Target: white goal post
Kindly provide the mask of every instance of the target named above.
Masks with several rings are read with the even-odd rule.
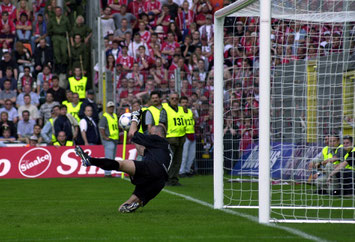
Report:
[[[271,121],[272,100],[279,97],[272,97],[272,89],[278,84],[272,84],[272,79],[287,69],[287,64],[282,63],[282,68],[272,70],[271,64],[272,60],[271,50],[272,46],[271,39],[272,19],[277,19],[311,23],[339,23],[343,25],[343,48],[337,60],[342,66],[341,70],[335,69],[340,72],[342,80],[354,79],[355,73],[347,71],[351,43],[348,39],[349,31],[349,23],[355,21],[355,6],[352,1],[335,1],[341,2],[342,10],[337,6],[330,10],[302,8],[308,4],[310,0],[290,1],[299,5],[285,7],[284,1],[278,0],[237,0],[237,1],[217,11],[214,17],[214,208],[218,209],[227,208],[259,208],[259,223],[280,222],[291,222],[302,223],[306,222],[327,223],[355,223],[354,213],[348,217],[342,211],[353,211],[355,207],[354,196],[345,199],[349,206],[345,206],[342,197],[339,205],[331,206],[336,203],[334,198],[311,197],[308,193],[309,187],[303,184],[300,192],[293,184],[304,182],[292,180],[290,191],[291,197],[306,197],[307,201],[302,205],[295,203],[280,202],[282,203],[272,202],[272,179],[270,175],[271,136]],[[224,134],[225,114],[225,68],[224,64],[225,40],[225,18],[230,16],[237,17],[259,17],[259,54],[258,58],[259,100],[258,110],[259,114],[259,126],[258,149],[258,170],[257,181],[258,203],[250,203],[246,205],[238,202],[236,206],[231,203],[225,204],[225,198],[226,170],[224,166],[225,158],[224,154],[225,146]],[[320,138],[309,137],[312,130],[316,133],[312,136],[318,135],[317,125],[324,124],[319,119],[328,117],[315,115],[316,121],[307,117],[301,122],[305,130],[302,138],[304,143],[313,141],[315,144]],[[320,75],[321,63],[328,63],[326,68],[334,69],[331,63],[337,54],[328,53],[328,60],[321,62],[319,56],[305,61],[304,68],[308,70],[313,68],[313,73]],[[321,214],[325,210],[330,210],[340,212],[340,219]],[[317,91],[317,87],[308,81],[303,88],[306,92]],[[346,87],[335,83],[332,89],[343,88],[342,105],[345,105]],[[303,98],[305,108],[311,109],[314,104],[310,101]],[[243,181],[242,177],[230,175],[228,180],[239,179]],[[282,211],[292,209],[293,213],[290,217]],[[319,0],[320,6],[328,4],[329,0]],[[282,197],[285,190],[275,192],[277,196]],[[275,209],[276,218],[270,218],[272,209]],[[343,121],[336,127],[343,131]],[[297,72],[297,64],[289,65]],[[352,115],[354,115],[355,104],[352,104]],[[298,210],[305,210],[302,215],[298,215]],[[338,108],[330,100],[333,109]],[[341,115],[345,114],[344,107],[341,111]],[[354,90],[353,83],[348,88]],[[298,80],[294,73],[295,84]],[[294,128],[292,135],[297,136]],[[305,75],[312,75],[312,70]],[[318,201],[328,200],[322,204]],[[309,211],[316,210],[315,215]],[[354,93],[350,99],[354,101]],[[343,85],[349,85],[344,80]],[[281,178],[280,183],[286,182]],[[284,88],[282,82],[280,90]],[[232,194],[240,191],[234,190]],[[332,27],[331,32],[336,29]],[[250,192],[255,191],[250,188]]]

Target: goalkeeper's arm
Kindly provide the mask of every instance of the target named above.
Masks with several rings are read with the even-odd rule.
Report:
[[[131,125],[129,131],[129,136],[132,137],[133,137],[135,132],[138,130],[138,126],[140,122],[141,111],[139,110],[140,111],[136,111],[132,112],[131,119],[132,120]]]

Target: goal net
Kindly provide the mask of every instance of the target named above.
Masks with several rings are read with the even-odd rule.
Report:
[[[313,0],[272,1],[240,0],[216,12],[215,17],[215,63],[214,67],[215,87],[215,137],[214,158],[215,208],[259,208],[265,204],[268,221],[283,222],[331,222],[354,223],[355,219],[354,178],[354,168],[348,166],[341,169],[329,179],[331,173],[343,160],[346,153],[355,146],[346,143],[354,136],[355,38],[355,1]],[[271,16],[270,20],[260,12],[271,8]],[[333,157],[328,163],[322,162]],[[270,29],[264,27],[270,23]]]

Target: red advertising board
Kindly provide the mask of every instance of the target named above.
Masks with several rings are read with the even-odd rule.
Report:
[[[45,178],[68,177],[99,177],[104,175],[104,171],[101,169],[94,166],[90,167],[85,167],[81,166],[80,158],[75,155],[74,147],[59,147],[49,146],[47,147],[0,147],[0,178]],[[91,156],[96,157],[104,157],[104,150],[103,146],[100,145],[96,146],[82,146],[83,150]],[[126,159],[135,159],[137,153],[134,145],[127,145],[126,150]],[[119,145],[117,149],[116,159],[118,160],[122,159],[122,145]],[[118,172],[113,172],[113,174],[121,174]]]

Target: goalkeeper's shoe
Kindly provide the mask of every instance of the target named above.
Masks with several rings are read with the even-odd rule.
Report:
[[[140,204],[138,202],[134,202],[130,204],[124,204],[119,210],[119,212],[124,213],[131,213],[137,210],[140,206]]]
[[[90,158],[83,150],[80,146],[75,146],[75,151],[76,155],[80,157],[82,161],[82,165],[86,167],[89,166],[91,166],[90,159],[89,161]]]

